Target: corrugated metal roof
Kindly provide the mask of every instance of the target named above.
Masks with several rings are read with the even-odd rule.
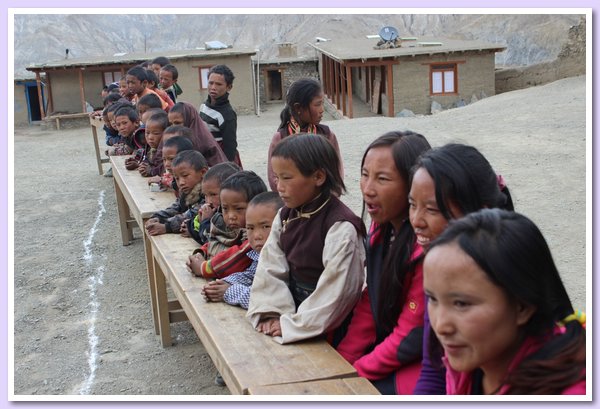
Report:
[[[419,38],[415,41],[403,41],[401,47],[397,48],[381,49],[373,49],[377,45],[378,39],[333,39],[325,42],[307,43],[312,47],[338,61],[377,59],[382,58],[399,57],[470,51],[487,51],[491,52],[502,51],[507,48],[499,44],[486,43],[478,41],[457,40],[438,38],[424,38]],[[418,43],[440,43],[442,45],[422,45]]]
[[[167,51],[150,53],[129,53],[124,55],[100,56],[95,56],[73,59],[65,59],[41,64],[37,64],[26,67],[27,70],[34,71],[62,68],[69,68],[121,64],[135,64],[161,56],[164,56],[173,61],[191,58],[210,58],[215,56],[256,55],[256,50],[248,48],[226,48],[228,49],[216,50],[197,49],[193,50]]]

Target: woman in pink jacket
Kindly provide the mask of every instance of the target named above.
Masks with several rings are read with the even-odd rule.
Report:
[[[424,289],[429,298],[428,307],[430,322],[436,338],[432,340],[431,349],[432,356],[440,353],[439,346],[443,348],[447,394],[527,394],[540,395],[563,394],[585,394],[586,382],[585,315],[574,311],[543,235],[531,220],[520,214],[498,209],[484,209],[453,222],[430,246],[424,261]]]
[[[431,148],[422,135],[411,132],[391,132],[383,135],[370,144],[362,158],[360,186],[363,197],[363,215],[365,210],[369,213],[372,223],[366,245],[367,257],[367,287],[355,309],[346,335],[338,345],[338,352],[355,367],[359,375],[368,379],[384,394],[411,394],[421,367],[423,319],[425,307],[422,285],[422,248],[416,243],[413,231],[408,220],[408,198],[410,170],[421,153]]]

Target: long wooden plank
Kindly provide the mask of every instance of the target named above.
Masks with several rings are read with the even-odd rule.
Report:
[[[347,378],[295,383],[264,386],[249,387],[248,393],[252,395],[380,395],[379,391],[365,378],[356,377],[354,378]]]

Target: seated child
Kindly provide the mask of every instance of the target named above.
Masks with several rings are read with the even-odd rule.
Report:
[[[174,103],[177,103],[176,98],[178,94],[175,89],[175,86],[177,86],[178,74],[178,69],[173,65],[167,64],[160,69],[159,76],[160,87],[166,92]]]
[[[149,94],[142,97],[137,103],[136,108],[141,118],[145,111],[151,109],[160,109],[162,110],[161,106],[162,106],[160,99],[157,95],[153,94]]]
[[[182,136],[177,136],[171,137],[164,141],[164,134],[163,137],[163,142],[162,155],[163,165],[165,172],[162,176],[156,176],[149,179],[149,184],[154,183],[158,183],[161,191],[166,191],[170,189],[174,191],[176,197],[179,197],[179,193],[177,185],[173,176],[172,166],[172,162],[179,152],[187,150],[194,150],[190,140]],[[154,181],[156,182],[150,182],[154,178],[159,178]]]
[[[155,176],[163,174],[164,170],[162,158],[163,141],[162,140],[164,130],[168,127],[168,118],[167,113],[157,108],[157,111],[151,110],[147,111],[149,118],[145,120],[145,134],[147,146],[146,151],[145,160],[140,163],[138,169],[141,175],[146,177]]]
[[[129,91],[133,96],[131,101],[135,104],[139,103],[139,99],[146,95],[151,94],[157,94],[151,90],[147,87],[148,83],[147,78],[147,70],[139,66],[135,66],[127,71],[126,80],[127,78],[127,84]],[[167,110],[168,106],[167,102],[161,99],[161,107],[163,110]]]
[[[186,230],[189,235],[200,244],[203,245],[208,241],[210,228],[210,221],[220,205],[220,200],[219,196],[222,184],[228,177],[241,170],[237,165],[231,162],[224,162],[209,168],[202,181],[202,189],[205,201],[200,208],[197,215],[192,219],[187,222]]]
[[[141,164],[146,161],[149,150],[150,148],[146,142],[143,149],[139,148],[135,150],[134,155],[126,160],[125,165],[128,170],[138,169]],[[145,137],[146,130],[145,123],[150,117],[153,113],[164,112],[160,109],[156,109],[152,108],[154,109],[147,110],[142,113],[138,112],[140,119],[140,126],[137,131],[144,133],[144,141],[146,140]]]
[[[149,235],[158,235],[168,233],[179,233],[183,220],[190,218],[195,212],[194,208],[198,208],[202,200],[201,181],[208,168],[206,160],[202,154],[196,151],[190,150],[180,152],[173,160],[172,165],[173,172],[180,194],[178,200],[168,208],[155,213],[146,223],[145,228]]]
[[[136,110],[129,106],[124,106],[117,109],[114,114],[115,124],[118,131],[122,139],[122,142],[110,148],[107,152],[108,156],[112,153],[114,155],[132,154],[135,150],[145,149],[145,141],[144,130],[139,128],[140,123],[138,115]]]
[[[127,83],[126,77],[124,76],[122,77],[121,77],[118,84],[119,88],[119,92],[122,97],[128,101],[132,101],[133,95],[129,90]]]
[[[192,145],[188,148],[178,150],[193,150],[193,145],[191,139],[191,130],[183,126],[170,126],[165,129],[162,136],[163,148],[163,156],[164,154],[164,145],[171,137],[181,137],[188,140]],[[168,169],[163,166],[164,172],[160,175],[150,177],[147,184],[157,183],[161,186],[161,190],[167,190],[172,188],[172,184],[176,186],[173,179],[172,174]]]
[[[272,223],[283,203],[277,192],[264,192],[256,196],[250,201],[246,210],[246,230],[251,250],[246,254],[252,261],[251,265],[244,271],[231,274],[223,279],[219,279],[210,282],[204,286],[202,292],[207,301],[219,302],[221,301],[247,309],[250,298],[250,291],[259,258],[260,252],[270,233]]]
[[[108,115],[109,105],[103,109],[102,114],[102,118],[104,122],[103,130],[104,130],[106,135],[105,138],[105,142],[107,146],[112,146],[117,143],[121,142],[121,138],[119,134],[117,129],[113,128],[110,120]]]
[[[267,191],[264,181],[252,171],[240,171],[228,177],[222,184],[219,195],[220,199],[220,210],[215,213],[211,219],[209,238],[205,244],[191,255],[186,263],[188,270],[195,275],[207,278],[221,278],[247,268],[251,261],[245,254],[251,249],[246,237],[245,224],[245,214],[248,203],[252,198],[260,193]]]
[[[272,166],[278,191],[285,205],[274,220],[270,236],[263,248],[252,287],[247,317],[258,331],[275,338],[277,342],[288,343],[323,335],[333,335],[346,319],[360,297],[365,278],[364,266],[365,256],[363,241],[366,234],[363,222],[338,198],[346,188],[340,173],[340,160],[333,146],[323,136],[312,134],[300,134],[292,138],[284,138],[274,149],[272,155]]]

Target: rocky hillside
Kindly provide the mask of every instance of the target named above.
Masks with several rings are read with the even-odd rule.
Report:
[[[396,27],[402,36],[431,36],[464,39],[474,39],[502,44],[508,48],[505,52],[497,54],[497,66],[524,66],[555,59],[568,39],[570,28],[579,22],[581,15],[479,15],[471,14],[441,15],[434,14],[404,15],[351,15],[347,14],[331,15],[244,15],[240,14],[230,15],[105,15],[54,15],[15,15],[14,23],[15,53],[15,72],[17,76],[24,74],[27,65],[65,58],[65,49],[69,48],[71,57],[78,58],[95,55],[110,55],[121,52],[153,52],[166,50],[191,49],[204,46],[205,41],[217,40],[234,46],[255,47],[261,49],[261,58],[275,57],[277,53],[277,42],[291,42],[297,44],[298,55],[311,55],[314,51],[305,44],[318,36],[326,38],[346,37],[355,38],[377,33],[384,26],[390,25]]]

